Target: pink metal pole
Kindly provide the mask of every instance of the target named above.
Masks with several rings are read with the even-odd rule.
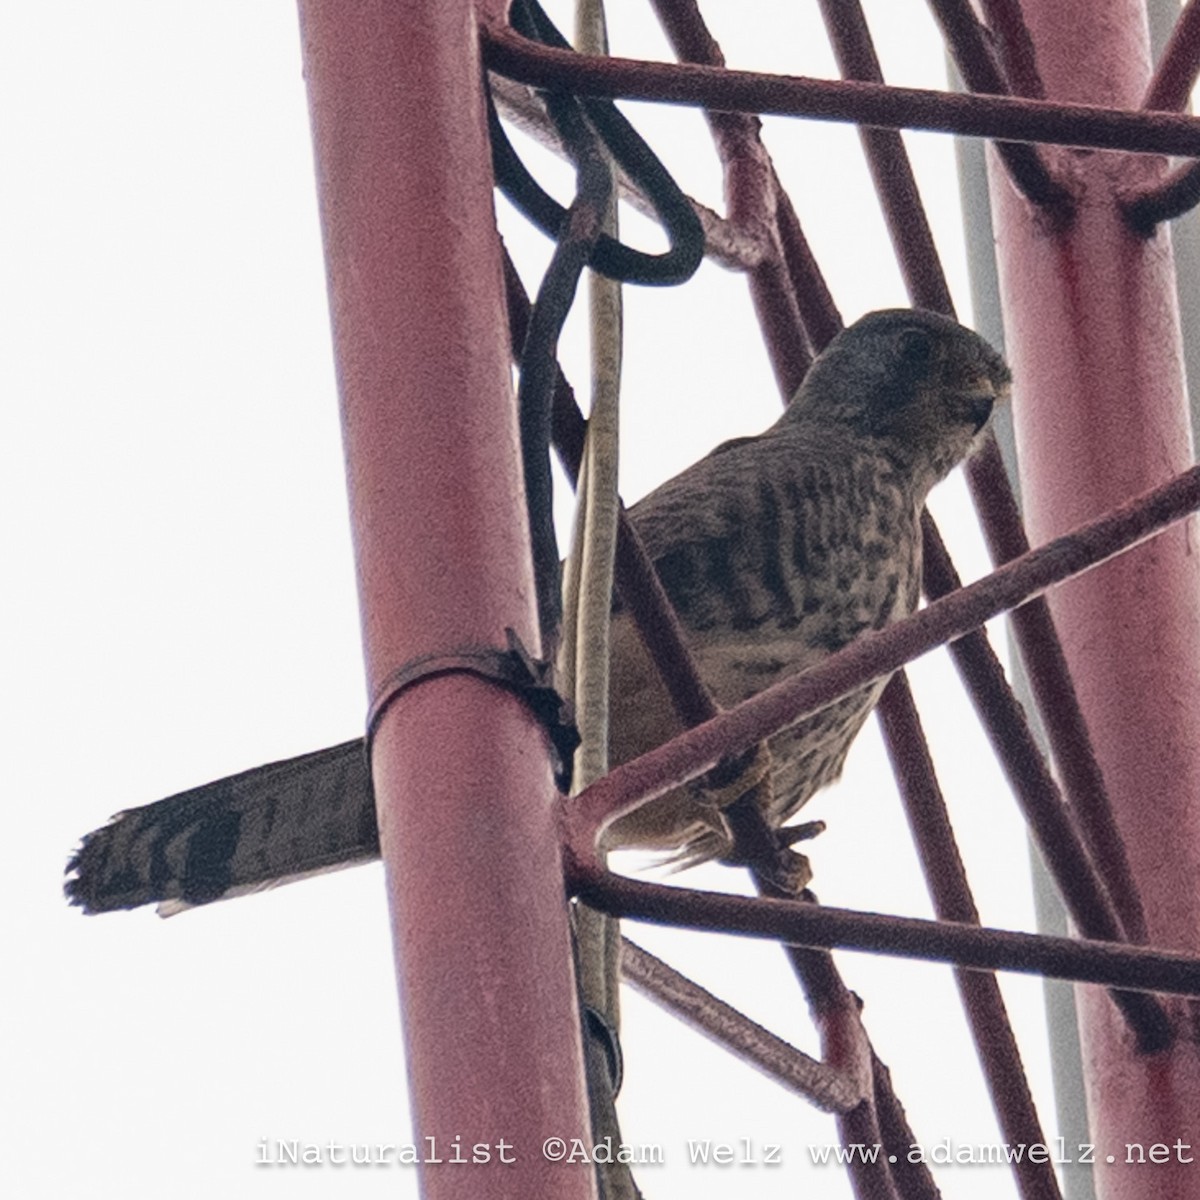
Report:
[[[300,1],[300,11],[331,302],[368,679],[372,697],[391,672],[424,656],[505,644],[510,626],[532,650],[538,646],[501,274],[473,4],[468,0]],[[595,1195],[591,1168],[550,1162],[541,1149],[550,1136],[589,1143],[577,1010],[548,752],[539,724],[517,695],[467,673],[428,677],[400,693],[377,724],[372,760],[418,1143],[423,1196],[438,1200],[533,1196],[585,1200]]]
[[[1165,169],[1164,161],[1114,153],[1050,148],[1047,159],[1078,197],[1075,219],[1056,229],[1020,197],[994,158],[990,162],[1007,343],[1016,381],[1015,418],[1026,517],[1034,545],[1160,482],[1192,463],[1171,246],[1164,229],[1148,240],[1136,235],[1121,216],[1120,195]],[[1160,538],[1051,593],[1051,603],[1142,896],[1152,944],[1184,951],[1200,951],[1200,555],[1194,518]],[[1171,1049],[1149,1057],[1138,1054],[1107,996],[1083,986],[1080,1006],[1087,1088],[1099,1192],[1105,1198],[1183,1200],[1200,1194],[1200,1070],[1200,1056],[1185,1006],[1170,1000],[1178,1036]],[[1048,99],[1137,108],[1150,76],[1146,16],[1141,0],[1023,0]]]

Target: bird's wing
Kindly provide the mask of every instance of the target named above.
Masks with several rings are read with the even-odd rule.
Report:
[[[379,847],[372,787],[362,739],[269,764],[174,795],[147,806],[118,813],[108,824],[86,836],[69,864],[65,889],[69,899],[91,914],[159,902],[182,906],[200,904],[281,881],[379,857]]]
[[[683,728],[666,687],[631,617],[624,611],[613,616],[611,635],[609,759],[613,766],[626,762],[676,736]]]

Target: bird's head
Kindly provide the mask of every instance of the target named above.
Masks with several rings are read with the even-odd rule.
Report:
[[[938,480],[969,455],[987,425],[995,402],[1007,396],[1012,375],[1000,355],[979,335],[944,316],[914,308],[871,312],[840,333],[813,363],[788,411],[798,418],[849,427],[857,436],[881,440],[894,456]]]

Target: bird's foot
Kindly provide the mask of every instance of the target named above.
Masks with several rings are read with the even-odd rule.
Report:
[[[759,865],[759,873],[770,887],[781,895],[788,897],[796,897],[807,888],[813,877],[813,873],[810,861],[807,856],[781,844],[773,861],[769,865]]]
[[[760,743],[751,751],[723,760],[693,785],[691,792],[695,805],[693,818],[703,831],[693,836],[679,852],[668,859],[669,864],[681,869],[714,859],[729,862],[736,849],[737,838],[725,812],[743,799],[754,804],[756,790],[771,778],[772,758],[765,743]]]
[[[767,828],[760,822],[748,829],[741,822],[737,823],[744,835],[750,831],[750,837],[735,841],[721,857],[726,864],[752,867],[771,893],[783,897],[799,897],[813,879],[813,872],[809,858],[793,848],[796,843],[809,840],[824,832],[825,822],[813,821],[772,829]]]
[[[816,820],[789,826],[782,826],[775,831],[781,849],[792,847],[800,842],[814,839],[825,831],[826,825],[824,821]]]
[[[760,865],[760,871],[770,885],[786,896],[798,897],[814,879],[810,861],[807,856],[793,848],[798,843],[810,840],[820,835],[826,828],[824,821],[810,821],[791,826],[784,826],[774,830],[775,852],[769,863]]]

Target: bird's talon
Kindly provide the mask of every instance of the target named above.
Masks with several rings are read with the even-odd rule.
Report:
[[[791,847],[801,842],[814,839],[825,831],[826,825],[825,821],[816,820],[794,825],[781,827],[777,831],[778,842],[781,849]]]
[[[777,855],[767,874],[768,882],[786,896],[798,898],[812,880],[813,874],[810,861],[806,856],[781,844]]]

